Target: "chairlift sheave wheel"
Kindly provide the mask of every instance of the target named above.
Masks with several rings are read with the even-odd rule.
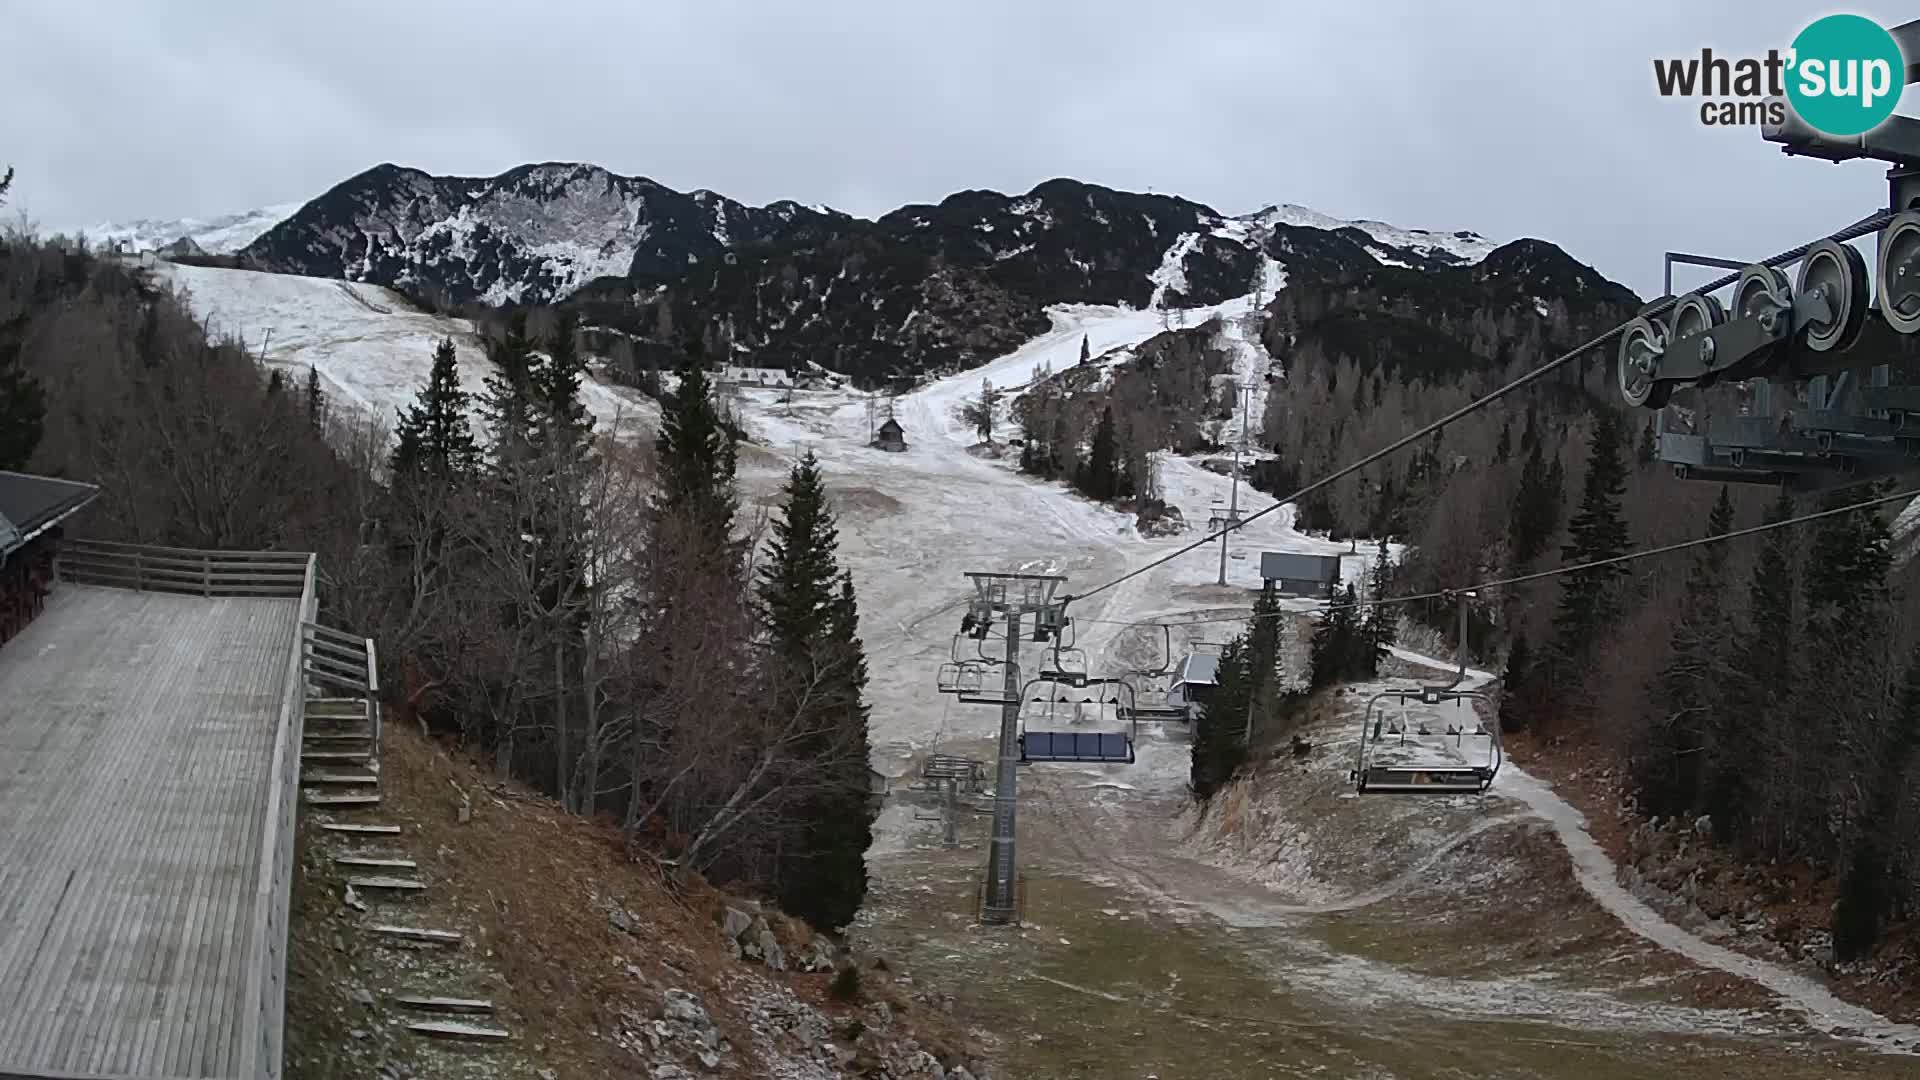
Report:
[[[1711,295],[1696,293],[1689,293],[1679,299],[1674,306],[1671,322],[1671,341],[1676,344],[1688,338],[1722,325],[1726,320],[1726,312],[1719,300]]]
[[[1902,334],[1920,333],[1920,211],[1909,210],[1896,215],[1881,232],[1877,263],[1876,292],[1881,314],[1893,329]]]
[[[1617,381],[1622,397],[1631,407],[1663,408],[1671,394],[1672,383],[1657,378],[1659,363],[1668,339],[1666,327],[1644,315],[1630,321],[1621,338],[1616,367]]]
[[[1822,321],[1809,321],[1804,328],[1807,346],[1814,351],[1823,352],[1848,348],[1857,340],[1865,324],[1865,317],[1872,295],[1864,257],[1852,247],[1828,238],[1812,245],[1802,261],[1796,290],[1803,293],[1818,291],[1824,293],[1833,317]]]
[[[1791,283],[1784,271],[1761,264],[1751,264],[1742,269],[1735,285],[1730,312],[1733,317],[1748,317],[1759,316],[1770,310],[1783,310],[1791,307]]]

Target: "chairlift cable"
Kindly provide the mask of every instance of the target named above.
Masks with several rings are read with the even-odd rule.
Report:
[[[1095,596],[1187,553],[1203,547],[1261,517],[1348,476],[1440,430],[1488,404],[1538,380],[1625,332],[1633,322],[1632,318],[1520,376],[1501,387],[1408,434],[1393,443],[1303,487],[1271,505],[1227,525],[1168,554],[1083,593],[1069,595],[1062,600],[1063,605]],[[1894,218],[1894,211],[1881,211],[1827,236],[1763,260],[1762,265],[1773,267],[1789,264],[1805,256],[1814,245],[1829,240],[1842,243],[1870,234]],[[1662,297],[1638,311],[1635,320],[1664,313],[1676,304],[1678,297]],[[1740,276],[1736,272],[1695,291],[1705,294],[1736,282]]]
[[[1492,579],[1459,587],[1350,603],[1336,602],[1305,609],[1283,610],[1276,617],[1327,613],[1344,608],[1362,608],[1372,604],[1400,604],[1447,598],[1462,593],[1526,583],[1633,561],[1740,538],[1830,517],[1842,515],[1902,500],[1920,498],[1920,487],[1853,503],[1846,506],[1818,511],[1778,521],[1597,560],[1509,577]],[[1192,620],[1188,623],[1246,623],[1252,616],[1223,617]]]

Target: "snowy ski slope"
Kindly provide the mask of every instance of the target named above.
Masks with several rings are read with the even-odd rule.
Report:
[[[445,337],[454,340],[463,388],[478,400],[489,368],[472,322],[421,313],[397,293],[380,287],[334,280],[160,262],[155,275],[185,293],[191,310],[218,336],[236,338],[255,351],[264,350],[268,364],[285,370],[291,380],[304,380],[309,366],[316,370],[331,400],[391,424],[400,409],[411,403],[428,376],[434,347]],[[583,398],[600,425],[649,426],[659,411],[651,400],[633,390],[596,381],[585,384]]]

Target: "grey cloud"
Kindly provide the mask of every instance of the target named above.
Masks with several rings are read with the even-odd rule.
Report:
[[[1123,188],[1177,193],[1234,213],[1281,201],[1405,225],[1546,237],[1646,294],[1658,289],[1659,252],[1670,247],[1757,258],[1857,218],[1884,198],[1880,168],[1785,159],[1751,132],[1703,128],[1692,106],[1655,95],[1652,57],[1783,45],[1810,16],[1804,5],[1775,0],[1592,6],[1505,0],[1475,3],[1003,2],[938,5],[856,0],[810,5],[734,2],[506,4],[344,0],[324,5],[202,0],[162,4],[30,0],[7,5],[0,22],[15,43],[0,126],[0,160],[19,167],[14,204],[48,227],[141,217],[205,216],[310,197],[359,170],[389,160],[441,173],[491,174],[528,160],[587,160],[682,188],[707,187],[756,204],[789,197],[871,215],[966,188],[1020,189],[1061,174]],[[1860,11],[1890,24],[1907,16],[1890,8]]]

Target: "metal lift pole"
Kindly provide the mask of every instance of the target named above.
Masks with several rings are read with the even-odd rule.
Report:
[[[1247,442],[1249,405],[1239,399],[1252,387],[1236,386],[1236,403],[1242,413],[1242,431],[1234,449],[1234,455],[1228,519],[1231,524],[1238,524],[1237,496],[1241,467],[1241,455]],[[1220,538],[1220,554],[1218,584],[1224,587],[1227,583],[1226,576],[1228,557],[1228,538],[1231,531],[1225,531]]]
[[[945,833],[942,845],[948,849],[958,848],[957,831],[958,802],[957,795],[958,778],[949,777],[945,784]]]
[[[1009,605],[1006,614],[1007,651],[1005,658],[1004,700],[985,903],[982,912],[983,922],[1011,922],[1017,908],[1015,897],[1015,832],[1016,810],[1015,796],[1019,758],[1018,732],[1021,686],[1017,662],[1022,608]]]

